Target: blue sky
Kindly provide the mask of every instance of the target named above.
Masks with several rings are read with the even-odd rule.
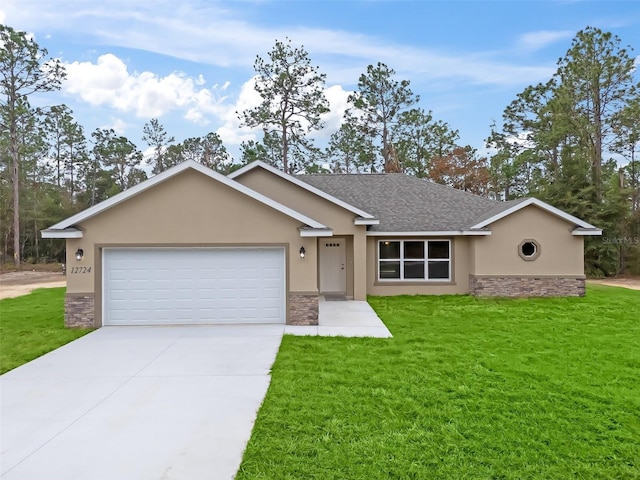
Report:
[[[258,102],[251,82],[256,54],[266,58],[276,39],[290,38],[295,46],[303,45],[312,61],[327,76],[326,87],[332,110],[325,118],[326,129],[316,136],[320,145],[340,125],[348,94],[356,88],[359,75],[379,60],[397,71],[397,79],[407,79],[421,100],[419,105],[460,132],[460,143],[472,145],[482,151],[493,120],[500,121],[502,111],[526,86],[550,79],[558,59],[565,54],[575,33],[589,25],[618,35],[624,44],[635,48],[633,55],[640,55],[640,2],[560,0],[556,1],[306,1],[116,0],[3,0],[0,4],[0,22],[33,34],[39,44],[67,64],[68,78],[60,92],[35,99],[38,104],[68,104],[88,137],[95,128],[113,128],[144,149],[142,126],[156,116],[176,141],[217,131],[234,157],[241,141],[259,137],[258,131],[240,127],[236,113]]]

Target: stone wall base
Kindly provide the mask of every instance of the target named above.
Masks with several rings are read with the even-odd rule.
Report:
[[[90,295],[78,295],[73,294],[65,296],[65,327],[70,328],[94,328],[94,297]]]
[[[560,297],[585,296],[585,277],[576,276],[558,277],[554,276],[524,277],[469,275],[469,290],[471,294],[476,296],[525,297]]]
[[[316,294],[311,294],[289,293],[289,309],[288,324],[293,325],[313,326],[318,325],[319,309],[318,301],[320,297]]]

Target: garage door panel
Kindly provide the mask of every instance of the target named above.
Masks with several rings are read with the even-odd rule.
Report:
[[[146,249],[124,248],[104,249],[103,282],[104,324],[192,324],[239,323],[285,323],[285,297],[284,248],[214,248],[172,249],[154,248]]]

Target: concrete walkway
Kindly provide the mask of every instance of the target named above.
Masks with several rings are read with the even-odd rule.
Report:
[[[390,332],[368,303],[364,301],[326,301],[321,295],[319,305],[319,326],[286,326],[284,331],[286,334],[299,335],[341,336],[352,337],[365,337],[388,338],[392,337]]]
[[[237,471],[257,414],[270,382],[270,371],[284,334],[307,335],[391,337],[390,333],[366,302],[322,300],[320,304],[320,325],[315,327],[271,325],[104,327],[14,370],[0,377],[0,476],[2,480],[46,480],[180,479],[231,479]]]

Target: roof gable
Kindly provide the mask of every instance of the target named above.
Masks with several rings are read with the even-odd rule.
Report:
[[[332,195],[326,191],[318,188],[306,182],[301,180],[296,176],[288,174],[264,162],[257,160],[228,175],[228,177],[234,179],[248,172],[257,168],[263,169],[291,183],[347,210],[361,217],[356,220],[356,224],[363,225],[373,225],[378,223],[376,217],[368,212]]]
[[[602,230],[541,200],[531,197],[511,201],[499,203],[497,207],[491,210],[481,217],[477,223],[471,227],[475,229],[488,227],[489,225],[522,209],[532,205],[537,207],[572,224],[577,227],[573,235],[601,235]]]
[[[275,201],[251,189],[194,161],[189,160],[167,170],[94,206],[84,210],[42,231],[42,237],[47,238],[69,238],[72,232],[79,232],[74,227],[78,224],[130,199],[135,196],[189,169],[202,173],[208,177],[256,200],[286,215],[299,221],[308,228],[303,229],[308,234],[309,229],[321,230],[325,233],[330,230],[327,226],[305,215]]]

